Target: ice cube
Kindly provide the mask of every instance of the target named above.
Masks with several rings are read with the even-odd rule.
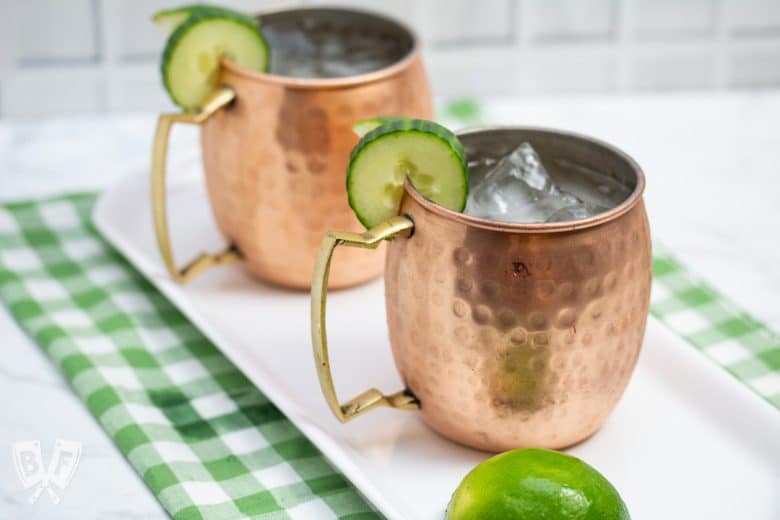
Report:
[[[521,180],[531,187],[537,190],[548,192],[556,189],[553,182],[538,155],[529,143],[523,143],[511,153],[501,160],[506,161],[511,167],[512,175]]]
[[[483,178],[471,187],[465,212],[471,215],[489,219],[514,222],[544,222],[564,208],[583,205],[582,201],[573,195],[558,188],[544,167],[539,157],[529,143],[523,143],[509,154],[500,159],[496,165],[485,174]]]

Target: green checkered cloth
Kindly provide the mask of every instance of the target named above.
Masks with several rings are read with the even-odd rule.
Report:
[[[79,194],[32,202],[11,203],[0,207],[0,297],[27,333],[41,346],[163,506],[176,519],[218,518],[223,519],[248,518],[279,519],[343,518],[358,519],[379,517],[353,487],[251,382],[206,339],[187,319],[99,236],[89,222],[95,195]]]
[[[16,319],[61,370],[74,389],[169,513],[176,519],[215,518],[374,518],[378,517],[344,477],[331,467],[317,450],[186,318],[103,240],[91,226],[89,215],[96,197],[90,193],[0,206],[0,296]],[[780,409],[780,343],[778,337],[709,287],[693,278],[668,252],[655,247],[652,314]]]
[[[653,277],[651,314],[684,339],[780,410],[780,336],[761,322],[752,317],[704,282],[695,278],[662,246],[654,243]]]

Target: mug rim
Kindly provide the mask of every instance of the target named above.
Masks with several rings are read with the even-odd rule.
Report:
[[[470,128],[457,132],[457,137],[485,132],[508,130],[542,132],[576,139],[602,148],[624,160],[636,175],[636,186],[629,196],[615,207],[588,218],[575,221],[522,223],[493,220],[472,216],[446,208],[426,198],[414,188],[408,178],[404,183],[405,193],[410,196],[425,209],[449,220],[473,227],[494,231],[517,233],[546,233],[569,232],[594,227],[615,220],[635,207],[641,201],[645,186],[645,176],[639,164],[630,156],[620,149],[602,140],[575,132],[546,127],[503,125],[493,125]]]
[[[356,13],[372,17],[395,25],[408,34],[412,43],[411,49],[400,59],[385,67],[370,72],[348,76],[332,78],[300,78],[256,71],[241,67],[224,57],[220,61],[220,65],[232,73],[252,80],[276,84],[291,88],[312,89],[339,88],[365,84],[379,81],[396,74],[407,68],[410,62],[418,58],[420,51],[419,39],[416,32],[406,24],[390,16],[367,9],[355,8],[327,4],[314,6],[293,6],[273,8],[256,12],[253,16],[258,17],[284,12],[307,11],[340,11],[346,13]]]

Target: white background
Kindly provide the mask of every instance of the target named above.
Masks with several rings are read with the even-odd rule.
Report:
[[[749,88],[780,85],[780,0],[339,0],[331,3],[349,4],[385,12],[412,24],[422,37],[428,66],[437,97],[541,95],[567,93]],[[165,36],[149,19],[157,9],[189,2],[183,0],[0,0],[0,117],[33,117],[84,112],[157,111],[171,107],[160,85],[158,63]],[[281,4],[272,0],[214,0],[249,12]],[[282,2],[286,5],[322,3],[318,0]]]

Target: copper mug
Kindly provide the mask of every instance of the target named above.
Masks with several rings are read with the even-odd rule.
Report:
[[[559,159],[611,175],[634,188],[630,196],[620,206],[585,220],[556,223],[516,224],[486,220],[451,211],[426,199],[407,182],[399,216],[362,233],[328,231],[320,248],[312,288],[311,323],[315,362],[324,396],[335,416],[343,422],[379,406],[416,410],[432,429],[459,443],[492,452],[521,447],[563,448],[584,440],[598,430],[621,396],[637,362],[647,319],[651,277],[651,249],[648,222],[642,198],[645,181],[641,169],[630,157],[608,144],[576,134],[533,128],[494,128],[463,132],[460,137],[470,158],[500,157],[524,142],[530,142],[544,159],[554,178]],[[329,363],[325,325],[326,286],[333,250],[340,245],[373,248],[389,238],[385,274],[386,311],[393,357],[406,389],[387,396],[374,388],[341,405],[336,397]]]
[[[307,79],[252,72],[223,59],[219,73],[219,88],[193,113],[162,114],[158,121],[152,161],[152,205],[158,246],[167,269],[176,282],[186,282],[208,267],[240,260],[246,270],[260,280],[293,288],[309,288],[314,259],[321,236],[327,229],[338,228],[356,231],[362,228],[348,206],[344,185],[349,153],[358,140],[351,127],[355,121],[388,113],[429,119],[432,114],[432,99],[416,36],[400,23],[368,12],[330,8],[300,8],[261,13],[262,27],[327,24],[347,30],[365,30],[397,39],[404,52],[392,65],[374,72],[341,78]],[[169,131],[175,121],[200,125],[204,168],[209,199],[217,223],[229,246],[219,254],[202,254],[181,270],[174,262],[167,224],[165,192],[165,166]],[[332,273],[330,286],[335,288],[355,285],[380,275],[383,268],[383,257],[345,251]]]

